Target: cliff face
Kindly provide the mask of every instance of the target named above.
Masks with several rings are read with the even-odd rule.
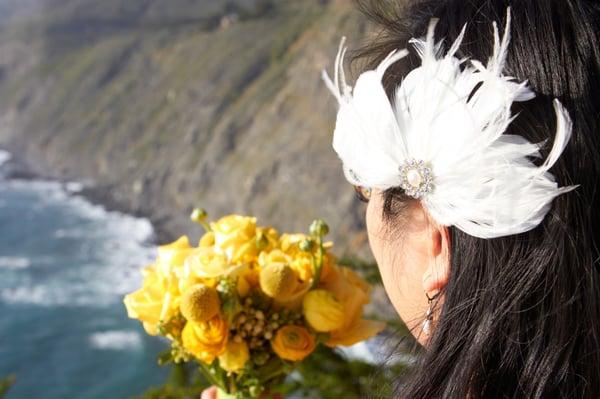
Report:
[[[365,32],[365,23],[349,3],[309,0],[291,1],[125,0],[0,0],[0,64],[0,144],[22,156],[39,173],[86,180],[106,189],[110,197],[133,212],[150,216],[174,236],[181,233],[196,235],[200,232],[187,219],[193,206],[205,206],[212,219],[233,212],[256,215],[261,223],[273,225],[281,230],[306,231],[313,218],[322,217],[329,222],[339,255],[349,251],[370,260],[364,221],[364,205],[360,204],[342,174],[341,164],[330,145],[337,106],[321,80],[321,68],[331,70],[340,37],[348,34],[351,47]]]

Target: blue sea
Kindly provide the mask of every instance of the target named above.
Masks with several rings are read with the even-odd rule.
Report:
[[[141,393],[151,385],[161,385],[165,380],[167,371],[156,364],[156,355],[167,346],[160,338],[146,336],[139,322],[128,319],[122,301],[123,295],[138,288],[142,282],[139,269],[154,258],[154,247],[149,243],[154,231],[149,221],[114,212],[109,212],[76,195],[80,185],[26,180],[3,180],[0,176],[0,377],[15,373],[17,379],[6,398],[48,399],[61,398],[127,398]],[[0,151],[0,164],[10,156]]]

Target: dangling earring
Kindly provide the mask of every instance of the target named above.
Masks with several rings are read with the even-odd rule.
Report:
[[[427,311],[426,310],[426,315],[425,319],[422,324],[422,329],[425,334],[428,335],[430,334],[431,324],[433,319],[433,315],[432,302],[439,296],[440,292],[439,290],[438,293],[437,293],[431,297],[426,293],[425,294],[428,300],[429,307]]]

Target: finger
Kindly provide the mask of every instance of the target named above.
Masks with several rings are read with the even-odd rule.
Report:
[[[217,388],[214,386],[211,387],[207,389],[202,392],[201,399],[217,399]]]

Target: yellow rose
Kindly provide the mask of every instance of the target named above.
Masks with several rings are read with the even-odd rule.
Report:
[[[219,316],[217,316],[204,323],[187,322],[182,332],[182,342],[185,349],[202,361],[208,364],[212,363],[216,357],[224,353],[228,340],[228,327],[226,321]]]
[[[290,265],[297,273],[302,281],[309,281],[313,276],[313,257],[318,257],[317,244],[318,243],[314,242],[312,251],[302,251],[299,246],[301,242],[312,237],[304,234],[282,234],[280,238],[280,248],[287,258]],[[331,268],[335,262],[335,257],[326,251],[333,246],[333,242],[329,241],[323,243],[324,250],[323,259],[323,266],[321,270],[321,280],[328,275]]]
[[[138,290],[124,296],[124,303],[127,309],[128,317],[140,320],[143,324],[145,330],[152,335],[158,335],[157,327],[160,321],[167,321],[178,313],[178,305],[175,290],[172,286],[175,285],[173,280],[162,277],[157,271],[155,266],[149,266],[142,271],[144,278],[143,286]]]
[[[212,247],[199,247],[192,251],[186,259],[184,267],[185,272],[192,276],[202,279],[206,279],[217,278],[228,272],[231,266],[230,262],[225,254],[215,252]]]
[[[272,263],[286,263],[288,264],[294,259],[279,249],[274,249],[270,251],[263,251],[258,255],[257,262],[260,267],[264,267]]]
[[[330,332],[342,328],[345,322],[344,307],[342,303],[330,292],[322,289],[317,289],[308,292],[304,297],[303,302],[303,313],[305,318],[311,327],[317,331],[322,332]]]
[[[157,271],[165,277],[169,276],[174,271],[183,267],[184,262],[188,255],[194,250],[190,247],[188,237],[184,235],[170,244],[162,245],[158,247],[158,255],[155,262],[157,269]]]
[[[250,273],[247,274],[239,275],[236,282],[236,286],[238,295],[242,298],[246,297],[250,292],[251,287],[247,277],[248,277]],[[254,278],[251,275],[250,278]]]
[[[245,341],[237,342],[233,341],[229,341],[223,354],[219,356],[219,365],[225,370],[231,372],[235,372],[239,371],[243,369],[250,356],[249,353],[249,349]]]
[[[306,281],[310,280],[313,276],[313,259],[310,253],[305,252],[303,253],[299,253],[291,260],[290,266],[295,270],[299,277],[302,281]]]
[[[278,330],[274,338],[271,342],[272,349],[282,359],[293,361],[300,361],[313,352],[316,346],[315,338],[303,327],[292,325],[286,325]]]
[[[291,234],[289,233],[283,233],[280,238],[280,247],[282,251],[292,256],[296,256],[298,252],[304,252],[299,249],[299,243],[311,237],[308,236],[308,235],[300,233]]]
[[[333,293],[338,300],[343,304],[344,312],[344,321],[340,328],[330,331],[330,338],[325,344],[332,347],[339,345],[349,346],[369,338],[385,329],[385,323],[376,321],[362,319],[363,308],[369,301],[370,286],[360,276],[350,269],[343,267],[337,267],[335,271],[335,278],[330,279],[319,287]]]
[[[215,237],[214,232],[210,231],[207,231],[201,238],[199,242],[199,247],[211,247],[214,245],[215,241]]]
[[[252,261],[258,255],[258,249],[256,237],[256,217],[249,217],[233,214],[221,218],[216,222],[211,222],[210,225],[215,237],[215,249],[227,255],[228,259],[233,263]]]
[[[278,246],[279,242],[279,236],[278,232],[275,228],[271,227],[257,227],[256,230],[257,239],[259,244],[259,249],[262,251],[270,251],[274,249]]]

